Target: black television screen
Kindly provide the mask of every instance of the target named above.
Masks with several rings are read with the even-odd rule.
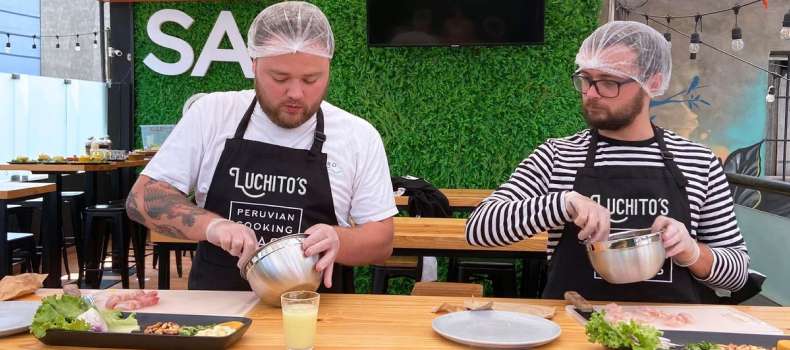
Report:
[[[515,45],[533,45],[544,44],[545,0],[367,0],[367,25],[369,46],[466,46]]]

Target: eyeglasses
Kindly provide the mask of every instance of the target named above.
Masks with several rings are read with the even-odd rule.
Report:
[[[630,78],[620,82],[605,79],[595,80],[585,77],[577,73],[571,75],[575,90],[585,95],[589,90],[591,86],[594,86],[597,92],[601,97],[612,98],[619,96],[621,86],[636,81],[632,78]]]

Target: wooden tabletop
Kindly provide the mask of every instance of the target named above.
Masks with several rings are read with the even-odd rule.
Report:
[[[51,164],[0,164],[0,170],[15,171],[47,172],[68,172],[91,171],[107,171],[116,169],[116,166],[112,164],[76,164],[72,163],[62,164]]]
[[[47,183],[10,182],[2,182],[0,185],[0,199],[13,199],[33,196],[35,195],[48,193],[57,191],[55,184]]]
[[[420,249],[437,248],[445,250],[478,250],[482,249],[496,251],[546,252],[547,248],[548,235],[544,233],[538,234],[531,238],[520,241],[511,245],[501,247],[483,248],[469,245],[466,240],[465,231],[466,219],[462,219],[393,217],[395,232],[394,230],[393,248],[401,248]],[[184,243],[194,243],[194,241],[171,238],[151,230],[151,242]]]
[[[438,315],[430,313],[430,309],[440,305],[444,302],[461,303],[468,298],[382,295],[363,295],[321,294],[315,342],[315,350],[367,349],[470,349],[442,337],[433,330],[431,324]],[[231,349],[284,349],[284,341],[281,309],[267,306],[260,303],[246,315],[253,320],[251,327]],[[479,299],[557,307],[553,321],[563,329],[560,337],[539,349],[561,349],[600,350],[602,346],[589,343],[581,325],[564,311],[564,302],[557,300],[501,299]],[[790,309],[778,307],[751,307],[735,306],[741,310],[787,332],[790,322]],[[39,349],[48,348],[28,333],[0,338],[0,349]],[[37,300],[39,296],[33,295],[22,300]],[[58,347],[53,349],[86,349],[82,348]]]
[[[466,219],[448,218],[428,218],[394,217],[395,232],[393,244],[394,248],[405,248],[424,249],[433,247],[448,250],[478,250],[482,249],[496,251],[546,252],[547,248],[548,235],[544,233],[536,235],[532,238],[523,240],[507,246],[499,247],[483,248],[469,245],[466,239],[465,231]]]
[[[493,193],[493,190],[481,189],[439,189],[448,199],[450,207],[476,207],[481,201],[489,196]],[[396,205],[401,206],[408,205],[409,196],[396,196],[395,199]]]
[[[49,172],[68,172],[91,171],[108,171],[120,168],[136,167],[148,165],[149,159],[145,159],[144,160],[115,162],[109,162],[108,164],[72,163],[61,163],[57,164],[53,163],[33,164],[0,164],[0,170],[13,171]]]
[[[128,160],[121,162],[116,162],[112,163],[115,164],[117,168],[122,168],[137,167],[146,166],[150,161],[150,159],[144,159],[140,160]]]

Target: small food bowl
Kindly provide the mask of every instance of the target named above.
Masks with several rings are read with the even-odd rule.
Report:
[[[652,278],[660,271],[666,259],[661,235],[663,231],[653,232],[649,229],[644,229],[619,232],[610,234],[606,242],[581,242],[585,245],[589,260],[596,272],[606,281],[613,284],[623,284],[639,282]]]
[[[302,241],[309,235],[303,234],[293,234],[272,241],[257,249],[242,266],[240,272],[242,277],[248,281],[255,294],[266,304],[277,307],[281,306],[281,295],[286,292],[293,291],[316,291],[320,285],[323,277],[323,271],[317,271],[315,267],[321,255],[306,256],[302,248]]]

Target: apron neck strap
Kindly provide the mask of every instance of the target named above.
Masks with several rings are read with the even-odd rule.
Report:
[[[316,159],[322,152],[323,143],[326,141],[326,136],[324,133],[324,116],[321,108],[319,107],[316,117],[316,126],[313,143],[309,151],[310,152],[309,159]],[[250,122],[252,114],[258,101],[256,96],[246,111],[235,132],[234,138],[238,139],[242,139]]]
[[[317,158],[321,155],[322,151],[323,144],[326,140],[326,136],[324,132],[324,117],[321,106],[319,108],[316,115],[316,129],[314,135],[314,140],[312,145],[310,149],[310,155],[307,157],[312,160]]]
[[[239,124],[233,137],[237,139],[242,139],[244,135],[250,121],[253,112],[257,103],[257,98],[253,98],[252,102],[248,108]]]
[[[598,141],[598,129],[590,129],[591,136],[590,141],[588,148],[587,156],[585,160],[585,168],[593,168],[594,166],[595,159]]]
[[[652,124],[653,130],[654,130],[655,138],[662,156],[662,159],[665,165],[671,173],[677,184],[681,187],[685,187],[688,185],[688,181],[674,160],[674,154],[668,151],[665,143],[664,136],[664,130]]]

